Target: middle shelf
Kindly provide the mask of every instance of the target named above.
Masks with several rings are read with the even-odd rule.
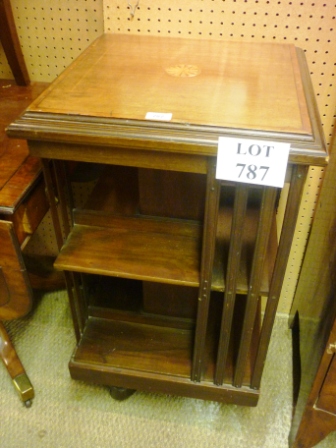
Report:
[[[85,210],[75,210],[74,215],[75,224],[55,263],[56,268],[62,270],[112,276],[179,285],[198,287],[200,280],[200,269],[203,225],[197,221],[139,215],[129,216],[114,215],[103,211]],[[212,291],[224,291],[225,287],[224,280],[226,257],[229,247],[232,216],[232,209],[223,206],[220,210],[217,228],[217,245],[213,270]],[[237,282],[237,293],[247,293],[249,284],[249,274],[252,262],[254,241],[256,237],[258,224],[258,209],[251,207],[246,214],[241,261]],[[275,252],[274,247],[269,249],[264,271],[261,289],[261,294],[267,294]],[[270,245],[274,246],[276,241],[275,228],[274,224]]]

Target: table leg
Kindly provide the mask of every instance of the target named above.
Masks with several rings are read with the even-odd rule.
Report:
[[[31,404],[31,401],[34,396],[34,390],[32,385],[17,354],[16,351],[2,322],[0,320],[0,354],[3,361],[12,379],[14,385],[18,393],[20,398],[28,408]]]

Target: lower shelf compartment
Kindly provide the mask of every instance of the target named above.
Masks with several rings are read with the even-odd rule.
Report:
[[[188,329],[151,325],[141,322],[113,320],[94,317],[89,317],[81,341],[73,357],[73,361],[88,362],[92,365],[99,365],[120,370],[143,372],[144,375],[155,373],[186,378],[190,377],[190,364],[192,348],[192,331]]]
[[[213,328],[209,331],[206,350],[207,356],[205,371],[201,382],[191,382],[192,355],[194,339],[194,325],[189,321],[168,319],[153,315],[140,315],[136,313],[115,312],[116,319],[106,317],[106,311],[102,312],[103,317],[99,317],[99,309],[94,316],[89,316],[82,337],[73,355],[69,365],[71,376],[75,379],[110,386],[115,386],[139,390],[169,394],[175,394],[189,397],[250,406],[254,406],[258,403],[259,391],[253,390],[246,386],[236,388],[232,386],[232,366],[229,366],[226,380],[223,386],[218,386],[213,383],[217,341],[217,335]]]
[[[112,366],[104,366],[97,364],[91,364],[87,362],[73,358],[70,362],[69,366],[72,379],[108,386],[113,386],[139,390],[147,392],[161,393],[169,395],[177,395],[186,397],[247,406],[257,406],[260,393],[259,390],[254,390],[247,387],[243,387],[238,389],[229,385],[217,386],[210,382],[204,381],[200,383],[192,382],[190,379],[157,374],[149,374],[145,376],[141,372],[115,368]]]

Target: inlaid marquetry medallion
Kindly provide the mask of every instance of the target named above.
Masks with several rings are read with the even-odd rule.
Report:
[[[194,77],[200,74],[201,71],[199,67],[195,65],[185,64],[180,64],[172,66],[166,68],[165,71],[170,75],[176,77]]]

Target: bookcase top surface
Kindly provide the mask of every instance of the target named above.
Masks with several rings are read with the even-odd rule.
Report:
[[[300,64],[295,46],[288,44],[232,42],[124,35],[104,35],[96,40],[30,107],[28,111],[94,117],[100,117],[133,120],[145,120],[148,113],[150,119],[168,120],[173,123],[241,129],[254,129],[264,131],[311,135],[312,129],[302,81]]]

